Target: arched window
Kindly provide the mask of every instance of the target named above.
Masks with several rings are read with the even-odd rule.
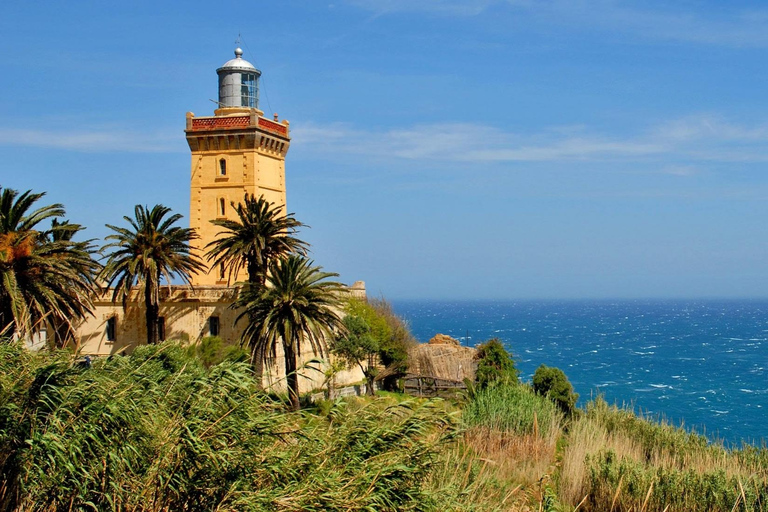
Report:
[[[221,176],[226,176],[227,172],[226,165],[226,160],[222,157],[219,161],[219,171]]]

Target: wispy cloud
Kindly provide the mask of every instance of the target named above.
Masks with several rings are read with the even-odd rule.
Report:
[[[315,155],[356,155],[370,158],[454,162],[484,162],[489,163],[524,162],[615,161],[673,161],[665,165],[666,172],[679,175],[695,175],[695,162],[768,162],[768,124],[752,126],[738,125],[712,115],[700,115],[670,121],[647,129],[638,134],[622,136],[604,134],[581,127],[555,127],[536,133],[517,133],[479,124],[453,123],[416,125],[392,130],[374,131],[357,128],[347,124],[317,125],[306,123],[293,130],[294,145],[300,152]]]
[[[768,9],[741,10],[724,4],[708,12],[702,9],[694,9],[694,4],[688,3],[654,4],[633,2],[617,2],[610,0],[450,0],[348,0],[349,4],[383,15],[399,12],[415,12],[451,16],[476,16],[484,14],[490,7],[511,6],[515,15],[530,17],[533,22],[564,25],[570,30],[593,30],[598,29],[610,32],[630,34],[634,37],[737,47],[768,47]],[[499,16],[496,9],[493,16]]]
[[[348,3],[374,12],[378,15],[381,15],[398,12],[428,12],[459,16],[468,16],[477,15],[483,13],[487,7],[498,2],[498,0],[348,0]]]
[[[68,129],[50,130],[0,128],[0,146],[21,146],[57,149],[80,152],[121,152],[154,153],[179,151],[178,133],[145,133],[102,130],[75,131]]]

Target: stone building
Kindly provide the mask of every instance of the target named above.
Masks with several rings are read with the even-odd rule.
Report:
[[[236,219],[236,214],[230,203],[241,203],[245,194],[262,195],[272,203],[286,208],[285,159],[290,143],[289,121],[279,121],[276,113],[270,120],[258,108],[258,96],[260,71],[242,57],[242,49],[236,48],[235,57],[218,69],[219,85],[218,107],[210,117],[197,117],[191,112],[186,115],[186,136],[191,152],[190,199],[189,225],[200,235],[193,247],[203,255],[205,246],[217,237],[219,229],[209,220],[227,218]],[[192,279],[193,286],[165,286],[161,291],[160,319],[158,327],[160,340],[176,340],[188,343],[199,343],[204,336],[216,335],[229,342],[239,342],[242,326],[234,324],[238,312],[229,308],[238,293],[237,287],[230,287],[222,269],[212,269],[207,273],[196,274]],[[140,301],[112,302],[112,290],[105,290],[95,301],[94,316],[88,318],[77,329],[76,337],[81,354],[104,356],[129,352],[146,341],[146,326],[143,306]],[[267,362],[265,383],[281,390],[285,382],[280,346],[276,358]],[[305,378],[299,379],[302,392],[319,387],[324,378],[321,371],[303,371]],[[358,368],[338,375],[336,379],[337,385],[361,381],[364,377]],[[349,294],[365,298],[365,284],[360,281],[349,287]],[[309,346],[301,351],[304,362],[315,358]],[[245,280],[245,275],[238,275],[234,281]]]

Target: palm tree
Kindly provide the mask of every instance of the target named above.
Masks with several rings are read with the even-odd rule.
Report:
[[[248,275],[248,283],[263,285],[269,264],[281,257],[291,253],[306,253],[307,244],[293,235],[304,225],[293,217],[292,213],[283,215],[283,207],[269,202],[262,196],[256,197],[252,194],[245,193],[244,202],[238,204],[230,203],[237,213],[238,220],[216,219],[209,222],[224,229],[219,237],[205,247],[209,250],[206,255],[208,262],[212,261],[211,268],[220,268],[222,264],[230,282],[244,267]]]
[[[64,242],[72,244],[73,248],[78,254],[87,255],[87,258],[74,259],[70,262],[91,285],[90,298],[94,295],[97,289],[95,277],[102,268],[92,257],[96,251],[91,239],[84,241],[73,241],[75,235],[86,228],[78,224],[71,223],[67,220],[60,222],[54,217],[51,228],[45,233],[47,241],[54,242]],[[53,345],[60,348],[75,340],[75,332],[72,324],[64,319],[55,316],[50,320],[53,328]]]
[[[339,307],[338,297],[342,284],[326,280],[339,274],[323,272],[320,267],[313,266],[313,262],[300,255],[290,255],[272,263],[266,276],[266,286],[260,288],[246,287],[231,307],[243,309],[237,318],[236,323],[245,317],[248,322],[244,330],[243,336],[250,346],[252,354],[264,353],[268,350],[274,354],[278,342],[282,342],[291,410],[299,409],[298,360],[303,345],[308,343],[314,354],[322,356],[326,350],[326,339],[331,337],[335,330],[344,329],[338,313]]]
[[[134,286],[138,285],[143,293],[143,298],[146,311],[147,344],[157,343],[157,326],[159,315],[159,295],[161,278],[170,284],[173,277],[177,276],[191,286],[190,276],[205,268],[203,263],[191,250],[189,242],[197,237],[193,229],[173,226],[182,216],[176,213],[165,219],[171,209],[162,205],[155,205],[150,211],[147,206],[135,205],[135,219],[125,216],[124,218],[130,225],[130,229],[107,224],[115,233],[105,238],[114,241],[104,246],[103,250],[111,250],[101,276],[107,281],[108,286],[114,286],[113,301],[121,296],[124,306]]]
[[[294,236],[298,229],[304,225],[293,217],[293,213],[283,214],[283,207],[270,203],[262,196],[257,197],[246,193],[243,202],[238,204],[231,203],[238,216],[238,220],[221,219],[211,220],[213,224],[223,229],[218,238],[207,245],[207,259],[211,264],[211,269],[223,268],[228,277],[228,282],[237,276],[242,269],[246,270],[248,277],[247,287],[253,287],[257,291],[264,286],[269,265],[279,258],[292,253],[306,253],[307,244]],[[253,353],[252,362],[257,382],[261,382],[265,353],[258,350]]]
[[[34,205],[44,194],[27,191],[19,195],[15,189],[0,189],[0,333],[24,337],[37,333],[49,323],[55,326],[65,326],[68,333],[73,332],[73,322],[81,320],[93,310],[92,298],[97,288],[94,277],[100,267],[92,257],[94,251],[90,241],[76,242],[72,240],[73,235],[82,229],[80,225],[58,222],[57,218],[64,217],[65,211],[61,204],[53,204],[32,210]],[[39,230],[39,224],[52,218],[52,227],[48,230]]]

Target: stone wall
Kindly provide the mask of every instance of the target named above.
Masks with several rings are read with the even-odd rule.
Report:
[[[219,286],[172,286],[161,289],[160,316],[164,318],[166,340],[175,340],[187,344],[200,343],[203,337],[211,335],[212,324],[211,317],[218,318],[219,337],[230,343],[239,343],[244,321],[236,325],[235,321],[239,312],[228,307],[236,297],[238,288]],[[112,290],[107,290],[95,299],[94,315],[88,318],[77,328],[76,337],[79,352],[83,355],[102,356],[129,354],[138,346],[146,343],[146,330],[145,309],[133,294],[124,307],[120,301],[112,302]],[[330,354],[314,355],[310,346],[302,347],[299,366],[306,365],[314,359],[321,359],[320,364],[310,364],[300,372],[300,388],[302,392],[314,390],[322,386],[325,379],[324,372],[329,366]],[[275,358],[269,360],[266,366],[265,384],[278,392],[285,390],[285,375],[282,346],[278,346]],[[364,376],[358,367],[336,375],[336,385],[343,386],[363,381]],[[348,293],[352,296],[365,299],[365,283],[358,281],[348,288]],[[114,323],[114,330],[110,332],[109,326],[110,320]]]

